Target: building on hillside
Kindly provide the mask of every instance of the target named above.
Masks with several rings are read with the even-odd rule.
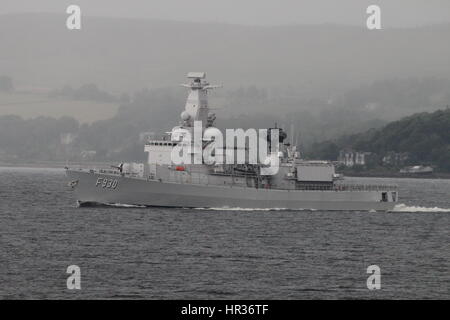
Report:
[[[385,166],[404,166],[410,158],[410,154],[405,152],[401,153],[392,151],[386,153],[382,159],[382,164]]]
[[[375,161],[375,154],[371,152],[367,152],[348,150],[341,150],[337,161],[347,167],[352,167],[356,165],[363,166],[365,166],[371,164]]]
[[[76,134],[70,133],[63,133],[61,134],[60,135],[60,143],[63,145],[67,145],[72,144],[76,137]]]
[[[154,138],[155,136],[155,132],[141,132],[139,135],[139,141],[142,142],[147,142],[149,140]]]
[[[80,155],[83,160],[93,160],[95,157],[97,153],[95,150],[85,150],[81,151]]]

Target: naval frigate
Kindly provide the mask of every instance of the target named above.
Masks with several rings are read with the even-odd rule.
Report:
[[[148,153],[148,161],[144,163],[122,163],[117,166],[101,168],[86,168],[66,167],[66,173],[70,180],[70,185],[74,191],[79,206],[95,204],[194,208],[222,208],[316,210],[365,210],[385,211],[392,210],[398,200],[397,186],[391,185],[357,184],[338,179],[332,161],[309,161],[302,159],[296,147],[286,141],[286,133],[280,128],[268,128],[269,132],[276,132],[279,144],[276,151],[270,153],[270,157],[277,157],[277,170],[271,170],[264,161],[253,164],[237,164],[201,162],[174,163],[172,155],[175,147],[183,143],[184,132],[193,132],[195,123],[199,121],[206,124],[202,133],[212,128],[217,117],[210,110],[207,97],[208,91],[217,87],[208,83],[204,72],[192,72],[187,75],[190,83],[182,85],[190,90],[184,110],[181,114],[180,124],[159,138],[150,138],[145,142],[144,151]],[[203,135],[199,148],[201,152],[212,141]]]

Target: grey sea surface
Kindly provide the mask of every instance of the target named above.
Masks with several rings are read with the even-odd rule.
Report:
[[[450,180],[408,179],[355,179],[362,182],[385,183],[398,183],[400,200],[394,212],[368,212],[272,211],[229,209],[184,209],[105,207],[76,207],[75,199],[62,169],[0,168],[0,299],[121,299],[343,299],[347,298],[378,299],[450,299]],[[66,286],[67,275],[66,270],[70,264],[81,267],[81,290],[68,290]],[[381,290],[367,290],[367,267],[375,264],[381,268]]]

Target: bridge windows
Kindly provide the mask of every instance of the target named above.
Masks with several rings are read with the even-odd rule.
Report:
[[[153,142],[149,142],[148,145],[155,146],[174,146],[178,143],[172,142],[159,142],[151,141]]]
[[[397,192],[393,192],[391,193],[392,197],[392,201],[395,202],[397,201]]]

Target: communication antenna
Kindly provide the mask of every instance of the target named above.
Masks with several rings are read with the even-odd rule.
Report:
[[[291,121],[290,129],[291,133],[290,131],[291,137],[291,146],[294,146],[294,125]]]

